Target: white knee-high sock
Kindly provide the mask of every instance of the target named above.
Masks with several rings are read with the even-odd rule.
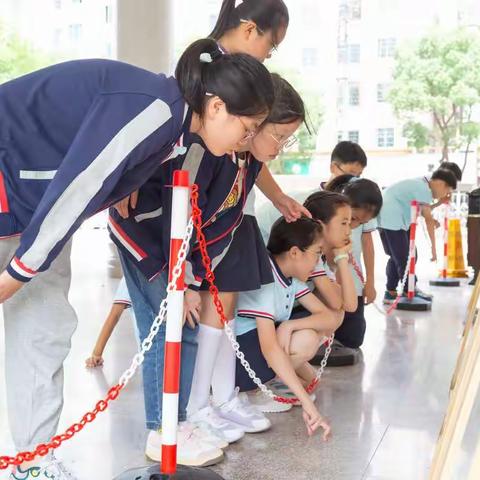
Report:
[[[198,343],[198,347],[190,397],[187,409],[190,416],[199,410],[207,406],[209,401],[210,388],[212,380],[213,370],[216,363],[221,340],[223,334],[223,330],[218,329],[205,325],[200,325],[197,339]]]
[[[214,405],[220,405],[230,400],[231,399],[235,389],[235,381],[236,355],[228,338],[224,331],[222,331],[222,337],[214,369],[212,380],[213,401]],[[230,327],[235,333],[235,321],[232,320],[228,322]]]

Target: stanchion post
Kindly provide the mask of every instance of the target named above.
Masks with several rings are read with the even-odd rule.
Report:
[[[411,220],[410,233],[409,254],[410,262],[409,266],[408,289],[408,299],[413,300],[415,293],[415,275],[416,259],[415,250],[416,232],[419,206],[418,202],[414,200],[411,204]]]
[[[420,205],[418,201],[415,200],[411,202],[411,218],[410,231],[409,254],[409,262],[406,267],[406,273],[408,270],[408,282],[407,297],[403,296],[396,301],[392,307],[396,308],[397,310],[412,311],[427,311],[431,310],[431,302],[415,296],[415,280],[416,258],[416,233],[419,214]],[[404,279],[402,282],[402,290],[404,287]]]
[[[443,256],[443,260],[442,279],[447,279],[448,261],[448,243],[449,221],[449,215],[450,203],[445,203],[444,228],[443,235],[444,243]]]
[[[182,274],[177,282],[176,289],[170,293],[167,312],[164,366],[164,374],[162,420],[162,460],[161,469],[163,474],[175,474],[177,465],[177,436],[181,348],[183,317],[184,282],[185,274],[185,264],[182,264]],[[179,170],[174,172],[173,181],[173,194],[172,205],[171,228],[169,272],[169,281],[172,281],[173,269],[177,262],[179,252],[187,226],[189,199],[189,175],[188,171]]]

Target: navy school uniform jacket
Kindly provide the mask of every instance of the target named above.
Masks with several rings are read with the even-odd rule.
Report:
[[[120,62],[107,60],[81,60],[55,65],[0,85],[0,238],[21,235],[20,245],[7,271],[18,280],[26,282],[39,272],[46,270],[71,236],[86,218],[115,203],[140,187],[157,169],[161,162],[173,154],[175,144],[190,124],[191,116],[187,109],[176,80]]]
[[[243,218],[243,207],[263,164],[250,156],[245,161],[228,155],[217,157],[211,154],[198,136],[185,133],[182,144],[189,148],[187,153],[163,164],[153,177],[140,189],[137,206],[127,219],[122,219],[114,208],[110,208],[109,228],[112,239],[126,257],[134,262],[147,279],[152,280],[167,267],[169,255],[172,190],[171,187],[174,170],[181,169],[190,171],[190,182],[199,185],[199,206],[202,211],[202,221],[213,269],[217,266],[227,253],[234,233]],[[198,243],[194,235],[187,260],[186,273],[186,284],[195,289],[200,286],[206,275],[199,250]]]

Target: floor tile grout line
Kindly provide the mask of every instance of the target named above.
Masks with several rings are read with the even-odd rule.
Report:
[[[391,425],[387,425],[383,434],[370,458],[368,463],[360,479],[361,480],[365,480],[367,473],[368,470],[379,448],[385,437],[390,426]]]

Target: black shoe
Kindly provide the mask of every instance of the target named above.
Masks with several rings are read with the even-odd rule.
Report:
[[[332,346],[332,350],[327,361],[327,367],[331,367],[352,366],[358,363],[361,357],[361,352],[360,348],[354,349],[346,347],[336,340],[335,340]],[[326,348],[323,344],[319,349],[316,356],[310,361],[311,364],[319,366],[324,358]]]

